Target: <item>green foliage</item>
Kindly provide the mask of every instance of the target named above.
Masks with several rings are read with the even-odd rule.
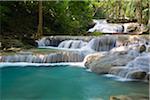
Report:
[[[51,30],[56,32],[57,33],[69,34],[74,35],[82,35],[79,33],[85,32],[88,25],[88,23],[92,21],[92,8],[90,7],[90,3],[86,1],[70,1],[64,0],[66,1],[57,1],[45,2],[45,8],[44,12],[45,12],[52,17],[48,19],[54,24],[49,25],[51,26]]]
[[[65,35],[81,35],[87,31],[88,24],[89,25],[92,21],[92,19],[111,18],[119,18],[119,17],[123,18],[127,17],[133,19],[136,17],[136,11],[135,13],[136,8],[135,1],[137,0],[119,0],[121,1],[115,0],[84,0],[80,1],[64,0],[59,0],[55,1],[43,1],[43,29],[45,34],[50,35],[58,35],[56,34]],[[1,25],[1,29],[2,33],[7,32],[7,33],[22,34],[22,35],[29,34],[31,37],[36,31],[37,33],[38,11],[38,2],[36,1],[6,1],[4,2],[0,2],[0,12],[1,10],[0,16],[1,22],[0,20]],[[141,0],[142,6],[142,15],[143,23],[146,24],[148,23],[149,15],[149,4],[148,0]]]
[[[104,34],[101,32],[95,32],[91,33],[95,36],[99,36]]]
[[[23,35],[27,33],[33,34],[31,33],[33,33],[35,29],[34,29],[37,24],[36,25],[37,17],[36,12],[38,12],[33,10],[36,9],[36,5],[31,5],[30,3],[32,2],[18,2],[16,1],[12,2],[8,1],[10,2],[1,2],[1,8],[5,8],[3,9],[1,9],[2,15],[3,15],[1,19],[1,23],[2,33],[5,32],[9,33],[10,32],[15,33],[14,35],[19,33],[19,34],[21,33]]]
[[[117,19],[121,18],[122,19],[127,17],[127,18],[131,19],[135,19],[137,18],[136,13],[136,0],[93,0],[92,3],[93,7],[95,10],[96,11],[94,15],[94,18],[98,19],[103,18]],[[144,21],[141,21],[145,24],[149,23],[148,22],[149,16],[149,0],[142,0],[140,1],[142,8],[142,20]]]

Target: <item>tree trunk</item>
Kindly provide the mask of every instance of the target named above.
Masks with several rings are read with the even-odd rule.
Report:
[[[38,22],[39,20],[38,25],[38,29],[36,34],[36,38],[40,38],[43,34],[43,16],[42,5],[42,1],[39,1],[39,18]]]
[[[136,0],[136,16],[138,23],[142,24],[142,0]]]

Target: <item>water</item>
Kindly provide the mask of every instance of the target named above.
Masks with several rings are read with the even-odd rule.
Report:
[[[1,100],[99,100],[109,100],[108,98],[113,95],[138,94],[148,95],[148,84],[141,82],[124,82],[116,81],[111,78],[103,76],[98,75],[94,73],[88,72],[85,69],[77,67],[71,67],[68,65],[57,65],[57,67],[32,67],[34,66],[26,67],[15,66],[11,67],[6,67],[0,68],[1,74],[1,92],[2,96]]]

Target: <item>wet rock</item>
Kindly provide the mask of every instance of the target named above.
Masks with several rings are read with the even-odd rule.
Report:
[[[119,66],[115,67],[112,67],[109,72],[109,74],[118,75],[121,71],[122,70],[126,69],[125,68],[125,66]]]
[[[145,78],[148,82],[150,77],[150,72],[148,73],[147,74]]]
[[[139,52],[141,53],[146,51],[146,46],[145,45],[141,45],[139,48]]]
[[[129,73],[131,75],[127,75],[131,78],[134,79],[144,79],[146,75],[146,72],[142,71],[136,71]]]

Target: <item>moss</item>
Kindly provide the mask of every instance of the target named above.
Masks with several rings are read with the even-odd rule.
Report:
[[[95,36],[99,36],[104,34],[101,32],[95,32],[91,33]]]

